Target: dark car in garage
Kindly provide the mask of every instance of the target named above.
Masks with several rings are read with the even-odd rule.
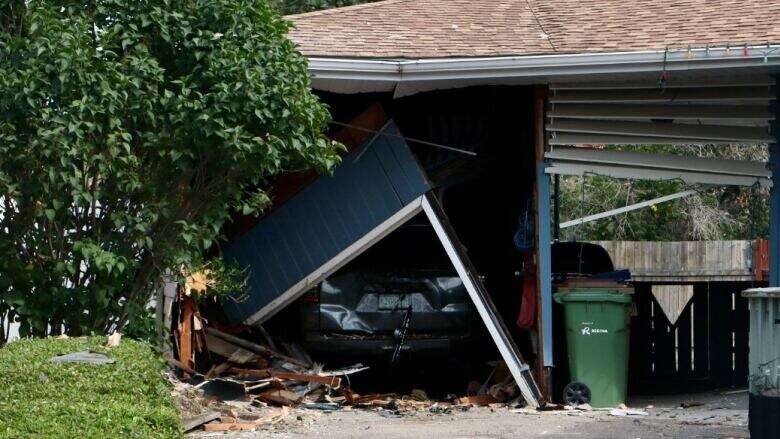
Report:
[[[414,221],[393,233],[304,296],[301,305],[303,324],[303,346],[316,358],[340,358],[347,352],[351,360],[358,359],[374,363],[395,363],[410,357],[439,357],[456,355],[467,351],[475,339],[478,317],[464,286],[427,221]]]

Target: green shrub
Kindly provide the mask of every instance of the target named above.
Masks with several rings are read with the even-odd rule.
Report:
[[[105,348],[106,337],[60,339],[53,338],[20,340],[0,349],[0,380],[2,387],[0,394],[0,437],[7,438],[50,437],[77,438],[115,438],[132,437],[155,438],[173,438],[182,436],[180,418],[172,398],[170,385],[163,375],[164,364],[148,344],[125,339],[115,348]],[[116,363],[103,365],[75,364],[56,364],[49,361],[52,356],[85,350],[91,350],[104,353],[115,359]]]

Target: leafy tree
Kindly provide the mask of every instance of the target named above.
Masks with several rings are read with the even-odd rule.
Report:
[[[306,61],[285,36],[289,26],[266,2],[249,0],[114,0],[70,1],[31,0],[7,2],[0,10],[0,176],[0,298],[0,316],[11,307],[21,325],[21,335],[56,333],[62,325],[70,335],[121,328],[146,304],[162,271],[197,267],[205,250],[211,247],[232,209],[248,214],[260,212],[270,201],[264,189],[268,177],[282,171],[313,168],[325,172],[337,163],[339,146],[321,135],[330,120],[326,109],[310,91]]]
[[[563,177],[561,185],[561,222],[690,189],[697,190],[697,195],[676,200],[562,230],[562,239],[597,240],[641,240],[658,241],[683,240],[751,239],[764,238],[768,235],[768,190],[763,188],[717,187],[696,185],[689,186],[680,181],[656,181],[622,180],[598,176]],[[768,153],[765,145],[648,145],[610,148],[635,151],[703,157],[712,157],[759,161],[767,161]]]

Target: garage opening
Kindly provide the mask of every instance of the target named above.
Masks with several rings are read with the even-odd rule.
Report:
[[[314,235],[301,236],[297,243],[280,236],[295,219],[289,208],[268,218],[276,227],[261,233],[249,231],[241,239],[252,244],[225,251],[243,261],[261,258],[266,268],[286,273],[286,280],[267,277],[253,279],[257,292],[246,302],[226,305],[229,321],[244,321],[254,327],[244,336],[268,339],[288,355],[337,369],[360,364],[370,368],[348,376],[350,390],[365,395],[425,393],[429,398],[451,403],[462,398],[474,398],[482,404],[510,402],[535,406],[543,400],[531,371],[538,361],[533,313],[518,327],[522,306],[536,307],[533,255],[535,251],[532,190],[533,178],[533,110],[530,89],[488,87],[426,94],[403,99],[381,101],[391,123],[369,131],[369,145],[352,151],[343,164],[358,178],[368,160],[377,160],[398,200],[399,213],[368,232],[353,232],[372,239],[362,243],[356,257],[346,256],[321,278],[312,274],[300,283],[287,287],[295,276],[279,260],[304,272],[306,262],[253,251],[261,244],[293,248],[313,259],[319,246],[328,251]],[[426,179],[418,191],[412,171],[396,172],[387,166],[388,160],[404,164],[397,148],[378,141],[405,140]],[[359,95],[350,103],[340,102],[334,117],[354,117],[365,110],[365,97]],[[356,210],[377,210],[368,199],[363,204],[348,208],[356,219],[362,214]],[[324,216],[347,215],[314,205],[310,200],[306,205]],[[534,288],[524,305],[524,288]],[[352,188],[338,186],[345,198]],[[210,316],[214,321],[222,318],[217,310]],[[318,202],[333,195],[318,195]],[[415,197],[422,192],[419,208]],[[297,209],[294,199],[286,204]]]

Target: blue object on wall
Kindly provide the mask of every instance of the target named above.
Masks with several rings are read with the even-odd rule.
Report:
[[[240,301],[226,300],[224,309],[232,323],[244,323],[359,239],[430,189],[429,183],[395,124],[391,121],[381,131],[389,135],[377,134],[364,145],[345,157],[332,176],[322,176],[272,212],[247,233],[237,239],[224,250],[224,258],[249,269],[249,293]]]

